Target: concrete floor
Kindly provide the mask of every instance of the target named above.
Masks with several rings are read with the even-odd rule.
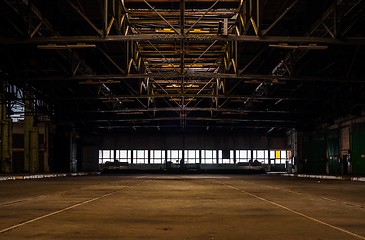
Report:
[[[365,239],[365,183],[360,182],[304,179],[286,177],[259,175],[141,175],[125,176],[92,176],[29,180],[9,181],[0,182],[0,239],[182,239],[315,239]]]

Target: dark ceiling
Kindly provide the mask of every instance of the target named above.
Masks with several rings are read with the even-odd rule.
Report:
[[[33,98],[40,99],[52,107],[38,108],[37,114],[48,114],[54,123],[68,122],[86,131],[102,130],[125,131],[225,131],[281,134],[292,128],[309,129],[322,124],[327,124],[342,116],[362,114],[365,104],[364,88],[365,84],[364,64],[365,50],[365,0],[325,0],[321,1],[289,0],[276,1],[262,0],[241,1],[227,0],[92,0],[1,0],[0,5],[0,78],[32,93]]]

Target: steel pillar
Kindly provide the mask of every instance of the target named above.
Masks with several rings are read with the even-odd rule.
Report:
[[[24,101],[25,107],[24,130],[24,171],[28,172],[33,173],[39,172],[39,144],[38,140],[39,136],[39,128],[34,126],[34,115],[32,114],[34,111],[34,106],[33,102],[28,99],[31,99],[31,93],[25,93],[25,97]]]
[[[69,146],[70,160],[69,171],[72,172],[77,172],[77,138],[77,134],[75,130],[76,129],[72,129],[69,136]]]
[[[45,129],[44,136],[44,150],[43,155],[44,153],[43,171],[46,172],[50,172],[49,160],[50,152],[49,146],[50,146],[49,142],[50,126],[46,124],[44,128]]]
[[[0,138],[1,142],[0,147],[0,161],[1,163],[0,168],[0,172],[3,173],[11,173],[12,169],[12,123],[11,119],[7,119],[6,112],[6,104],[2,100],[0,107]]]

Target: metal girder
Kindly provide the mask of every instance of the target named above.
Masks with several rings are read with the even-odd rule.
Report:
[[[296,123],[297,122],[291,120],[271,119],[253,119],[231,118],[227,119],[223,118],[199,117],[186,117],[187,122],[188,121],[197,121],[214,122],[237,123],[241,123],[264,124],[268,124],[269,126],[277,124],[283,124],[287,126],[291,126],[293,127]],[[156,118],[140,118],[118,119],[104,119],[106,120],[100,119],[86,119],[85,122],[91,122],[100,123],[104,122],[113,123],[129,123],[127,122],[136,123],[142,123],[160,121],[179,121],[182,119],[179,117],[160,117]]]
[[[109,62],[113,65],[123,74],[127,73],[125,71],[125,70],[122,69],[109,55],[104,51],[100,48],[97,49],[109,60]]]
[[[188,3],[206,3],[215,2],[215,0],[184,0]],[[141,3],[145,1],[143,0],[129,0],[126,2],[131,3]],[[240,1],[234,0],[221,0],[224,1],[226,3],[237,3]],[[166,2],[166,0],[153,0],[153,2],[160,3]],[[181,1],[179,0],[170,0],[168,1],[169,3],[174,2],[178,3]]]
[[[100,100],[117,101],[116,99],[122,100],[127,99],[134,99],[141,98],[139,99],[150,98],[182,98],[180,97],[191,98],[195,97],[198,98],[228,98],[237,100],[241,100],[243,101],[248,99],[257,100],[275,100],[275,101],[279,100],[284,101],[282,100],[291,101],[305,101],[316,100],[312,98],[295,97],[279,96],[265,96],[243,95],[230,95],[208,94],[204,94],[200,93],[194,94],[193,93],[185,94],[171,93],[173,94],[166,93],[164,94],[156,94],[150,95],[144,94],[136,96],[132,95],[119,95],[97,96],[85,96],[73,97],[51,98],[55,101],[69,101],[92,100]]]
[[[363,54],[362,47],[365,43],[365,37],[356,29],[357,19],[362,20],[361,11],[349,9],[358,0],[345,1],[335,0],[324,3],[304,21],[297,16],[307,14],[300,9],[317,5],[312,3],[308,4],[298,0],[285,1],[281,3],[261,0],[131,0],[101,0],[84,7],[86,11],[73,1],[82,14],[71,14],[77,18],[68,20],[88,29],[80,29],[79,36],[70,36],[73,32],[56,17],[50,18],[64,35],[62,36],[48,28],[47,20],[43,23],[38,21],[35,14],[24,15],[23,21],[30,26],[32,39],[0,37],[0,47],[9,47],[29,50],[36,58],[44,56],[35,46],[62,45],[95,45],[95,49],[80,49],[56,50],[67,57],[70,52],[81,53],[98,72],[82,71],[82,62],[77,59],[71,62],[73,74],[58,75],[40,70],[31,66],[33,62],[25,63],[24,75],[17,81],[50,92],[49,100],[59,107],[60,112],[58,116],[88,126],[94,117],[100,121],[99,127],[131,127],[137,125],[155,126],[160,120],[165,125],[184,127],[189,120],[189,126],[205,125],[209,121],[227,127],[231,124],[239,126],[279,126],[287,123],[292,126],[303,121],[300,114],[308,114],[307,105],[316,115],[326,104],[321,95],[322,90],[325,99],[336,86],[348,85],[354,88],[365,83],[358,71],[357,57]],[[326,60],[325,51],[318,53],[319,66],[312,67],[313,71],[302,73],[288,65],[303,56],[306,50],[279,49],[267,48],[271,45],[285,45],[290,47],[309,46],[328,47],[328,51],[345,55],[343,49],[357,49],[349,61],[348,76],[354,68],[354,79],[339,74],[340,78],[312,77],[318,68],[323,68],[321,60]],[[273,73],[272,68],[289,53],[294,53],[283,66],[289,71],[278,77],[283,71]],[[225,35],[220,35],[218,22],[223,20],[230,25]],[[95,90],[102,85],[111,90],[106,94],[96,95]],[[62,105],[70,101],[81,101],[79,105],[69,109]],[[340,38],[350,27],[352,34],[360,38]],[[292,24],[285,21],[297,20],[301,27],[291,30]],[[51,86],[68,88],[65,92],[54,90]],[[106,60],[101,65],[95,56],[100,56]],[[349,10],[349,16],[345,18],[342,9]],[[90,31],[89,26],[98,32],[93,37]],[[60,17],[69,16],[70,12],[59,13]],[[308,24],[313,23],[313,29],[304,29]],[[320,21],[312,23],[314,17],[319,17]],[[133,112],[143,113],[141,116],[133,116]],[[331,11],[321,11],[325,5]],[[265,121],[285,121],[278,124]],[[295,93],[298,85],[305,86]],[[119,67],[120,63],[126,63],[127,67]],[[41,8],[48,11],[48,4]],[[55,59],[58,64],[62,63],[60,59]],[[32,1],[40,6],[42,2]],[[257,69],[251,66],[258,63]],[[50,3],[51,8],[58,7]],[[67,6],[68,11],[75,12]],[[313,84],[316,88],[310,91]],[[189,83],[196,87],[188,87]]]
[[[197,24],[198,24],[205,15],[221,0],[217,0],[211,5],[212,6],[208,8],[199,18],[200,19],[195,20],[197,21],[193,23],[185,33],[185,34],[189,34],[190,30],[194,28],[196,25]]]
[[[262,35],[265,36],[266,36],[271,29],[286,15],[298,2],[300,0],[295,0],[294,2],[281,13],[269,27],[264,30],[263,31]]]
[[[231,123],[236,122],[263,123],[273,124],[277,123],[294,124],[297,122],[289,120],[273,119],[253,119],[231,118],[227,119],[223,118],[199,117],[187,117],[186,120],[191,121],[214,121]],[[135,123],[142,122],[163,121],[173,121],[180,120],[180,117],[159,117],[157,118],[142,118],[120,119],[96,119],[98,120],[93,119],[85,120],[87,122],[131,122]]]
[[[115,81],[121,80],[142,79],[146,78],[163,79],[174,79],[183,77],[188,78],[208,79],[215,78],[236,79],[240,79],[247,80],[247,83],[257,84],[261,83],[266,80],[273,81],[273,83],[283,83],[283,84],[287,81],[314,82],[354,83],[364,83],[365,81],[364,79],[355,79],[329,78],[310,76],[278,76],[272,75],[250,74],[244,74],[240,75],[225,73],[188,73],[184,74],[166,73],[151,73],[149,74],[139,74],[117,75],[112,74],[102,75],[82,75],[67,77],[69,76],[61,77],[51,77],[33,78],[23,79],[26,81],[83,81],[82,84],[88,84],[103,83],[119,83]]]
[[[72,4],[71,0],[67,0],[67,3],[82,17],[96,32],[101,36],[103,36],[103,31],[97,28],[85,14],[73,3]],[[108,0],[104,0],[106,1]],[[107,8],[107,6],[105,7]],[[107,11],[107,9],[105,10]]]
[[[195,41],[200,42],[215,41],[230,42],[228,41],[247,42],[278,43],[316,44],[333,44],[356,45],[365,45],[365,37],[352,37],[341,39],[336,39],[324,37],[305,37],[283,36],[268,36],[260,38],[256,36],[244,35],[236,36],[238,35],[232,35],[224,36],[213,34],[191,34],[187,35],[165,34],[137,34],[135,35],[110,35],[105,37],[89,36],[69,36],[41,37],[33,37],[32,39],[8,38],[0,38],[0,44],[3,45],[34,44],[56,44],[79,43],[90,43],[128,41],[137,41],[141,42],[145,41],[170,42],[185,40],[186,41]]]
[[[117,110],[118,109],[112,110],[87,110],[81,111],[79,112],[83,114],[86,113],[118,113],[124,113],[133,115],[133,113],[154,112],[162,112],[175,111],[179,111],[183,110],[191,112],[200,111],[205,112],[203,111],[212,112],[210,111],[217,112],[221,112],[234,115],[244,115],[249,113],[280,114],[305,114],[302,112],[291,111],[281,110],[247,110],[232,108],[214,108],[206,107],[208,108],[198,107],[162,107],[158,108],[154,108],[144,109],[138,108],[134,109],[134,108],[129,109]]]
[[[167,20],[155,9],[156,8],[151,5],[145,0],[143,0],[144,4],[145,2],[147,6],[151,8],[151,10],[153,10],[166,24],[173,29],[176,34],[180,34],[180,32]]]
[[[337,8],[343,3],[345,4],[343,0],[334,0],[332,4],[327,8],[319,19],[313,24],[308,32],[304,34],[304,37],[308,38],[312,38],[311,36],[318,31],[319,27],[323,26],[324,30],[323,28],[324,33],[321,32],[321,37],[325,38],[324,37],[327,33],[330,34],[331,38],[334,39],[339,39],[334,37],[338,34],[337,29]],[[291,61],[295,60],[297,62],[302,58],[308,53],[308,50],[306,51],[299,52],[299,56],[296,57],[296,59],[293,59],[293,54],[296,50],[293,51],[288,53],[285,57],[286,58],[281,59],[279,63],[273,70],[273,72],[277,69],[284,63],[290,60]],[[323,22],[330,17],[332,13],[333,15],[334,20],[330,22],[335,25],[334,26],[335,30],[336,33],[332,33],[328,26]],[[353,7],[348,11],[349,13],[353,8]],[[363,45],[361,44],[354,44],[357,45]],[[349,6],[351,6],[351,4],[348,5]],[[357,4],[356,2],[355,7]],[[283,71],[286,72],[287,70]]]

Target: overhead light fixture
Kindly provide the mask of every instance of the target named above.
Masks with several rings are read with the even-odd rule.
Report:
[[[325,50],[329,47],[327,46],[321,46],[316,44],[300,45],[289,45],[285,43],[280,43],[282,44],[269,44],[269,47],[277,48],[290,49],[297,49],[320,50]]]
[[[199,86],[200,85],[193,84],[189,84],[184,87],[189,88],[198,88]]]
[[[171,84],[166,86],[168,88],[179,88],[182,86],[179,84]]]
[[[166,28],[162,28],[164,29],[156,29],[155,32],[158,33],[174,33],[174,30],[172,29]]]
[[[97,46],[94,44],[88,44],[82,43],[78,43],[76,44],[61,44],[63,45],[58,44],[54,44],[38,45],[37,48],[40,49],[71,49],[88,48],[94,48]]]
[[[169,101],[181,101],[181,98],[169,98]]]
[[[197,34],[205,33],[209,33],[209,31],[208,30],[196,29],[192,29],[194,30],[188,32],[193,33],[199,33]]]

